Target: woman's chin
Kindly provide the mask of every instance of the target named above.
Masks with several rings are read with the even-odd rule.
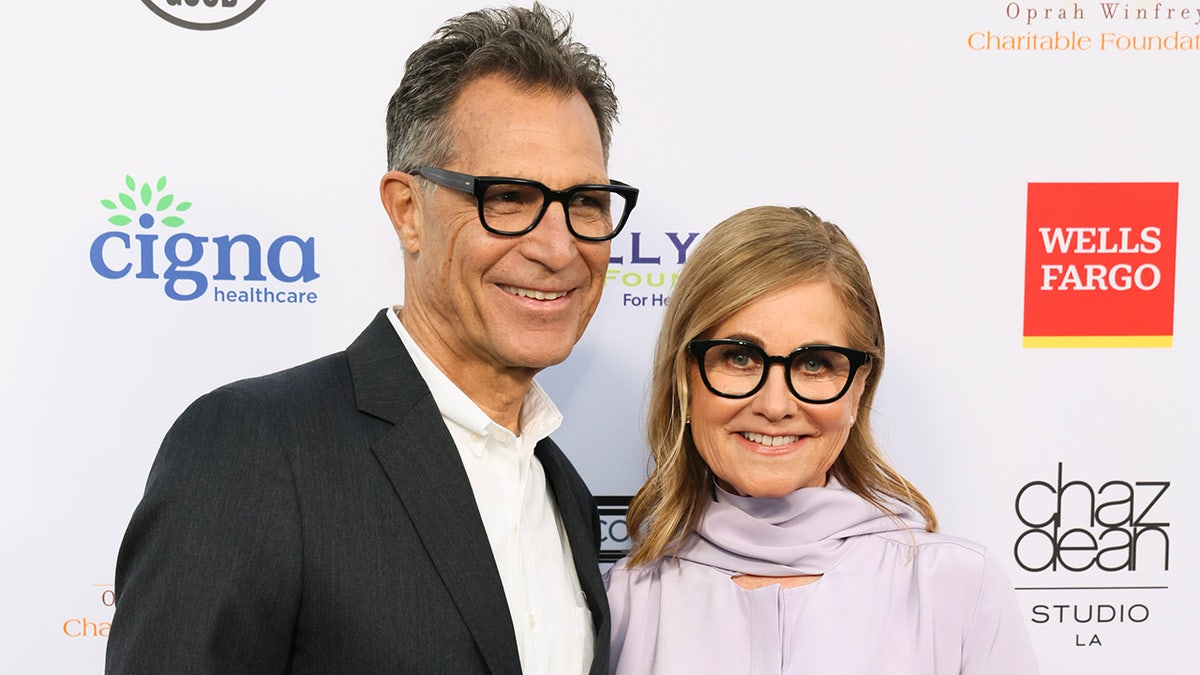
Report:
[[[786,497],[797,490],[808,487],[823,487],[827,484],[826,475],[822,475],[807,482],[798,482],[794,479],[770,480],[763,480],[743,482],[736,485],[722,479],[717,479],[717,484],[726,491],[743,497],[766,498],[777,498]]]

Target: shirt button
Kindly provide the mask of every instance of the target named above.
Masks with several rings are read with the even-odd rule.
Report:
[[[533,614],[529,614],[528,618],[529,626],[531,629],[535,627],[536,623],[536,622],[535,618]]]

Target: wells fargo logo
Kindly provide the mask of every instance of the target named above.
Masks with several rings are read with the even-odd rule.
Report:
[[[1024,347],[1172,347],[1178,183],[1030,183],[1028,187],[1024,324]]]

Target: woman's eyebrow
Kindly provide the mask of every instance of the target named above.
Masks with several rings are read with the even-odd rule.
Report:
[[[739,340],[752,343],[762,348],[762,341],[756,336],[746,333],[735,333],[730,335],[714,339],[728,339]]]

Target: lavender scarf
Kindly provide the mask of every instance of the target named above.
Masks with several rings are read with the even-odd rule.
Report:
[[[891,503],[896,516],[889,516],[830,477],[825,488],[803,488],[781,498],[741,497],[716,486],[715,499],[702,518],[696,530],[673,556],[733,573],[767,576],[818,575],[826,573],[850,552],[850,539],[857,536],[906,529],[923,530],[923,523],[906,508]]]

